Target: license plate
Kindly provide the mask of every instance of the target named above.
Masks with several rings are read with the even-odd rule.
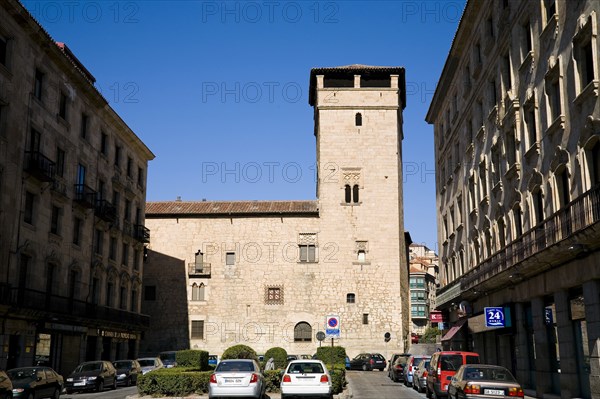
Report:
[[[227,378],[223,381],[227,384],[240,384],[242,383],[242,379],[234,378]]]
[[[504,390],[490,389],[484,389],[484,394],[487,395],[497,395],[504,396],[505,393]]]
[[[85,382],[76,382],[75,381],[74,386],[85,386]]]

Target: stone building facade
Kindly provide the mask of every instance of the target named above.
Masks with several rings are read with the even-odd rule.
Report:
[[[525,0],[497,0],[492,2],[468,1],[426,119],[434,126],[437,181],[438,236],[441,243],[441,286],[437,294],[438,308],[443,310],[453,327],[443,338],[445,347],[476,350],[488,362],[508,366],[532,395],[557,394],[564,398],[583,397],[600,397],[600,251],[600,104],[598,100],[600,47],[598,40],[599,1]],[[504,315],[504,327],[486,327],[485,307],[499,307]]]
[[[148,241],[148,232],[144,225],[147,162],[155,157],[114,111],[94,86],[94,78],[63,43],[56,43],[19,1],[0,0],[0,277],[0,311],[2,315],[0,335],[0,369],[46,363],[66,375],[82,360],[136,357],[142,331],[148,326],[149,318],[140,313],[140,304],[144,243]]]
[[[244,343],[261,353],[279,345],[292,354],[313,354],[320,344],[315,337],[318,331],[335,330],[334,326],[325,327],[327,316],[336,316],[340,335],[332,343],[345,347],[351,356],[364,351],[391,352],[405,350],[409,336],[407,251],[403,226],[402,177],[402,114],[405,104],[404,68],[354,65],[345,67],[312,69],[310,80],[310,103],[314,108],[316,146],[319,169],[316,201],[148,202],[146,214],[147,225],[153,232],[145,270],[143,311],[151,315],[151,329],[145,334],[142,350],[150,354],[169,349],[196,348],[219,354],[234,344]],[[390,334],[389,343],[384,340],[386,333]],[[331,345],[329,338],[321,344]]]

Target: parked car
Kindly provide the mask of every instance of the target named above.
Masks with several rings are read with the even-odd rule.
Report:
[[[177,365],[176,359],[176,355],[177,351],[164,351],[159,353],[159,357],[163,364],[165,368],[171,368]]]
[[[523,398],[524,394],[523,390],[512,374],[505,368],[501,366],[477,364],[469,364],[461,366],[451,380],[448,392],[449,398],[455,399],[462,398],[468,399],[473,398],[487,397],[500,398],[518,397]]]
[[[140,364],[137,360],[118,360],[113,362],[113,366],[117,369],[117,384],[121,384],[126,386],[137,385],[138,376],[143,373],[142,372]]]
[[[407,362],[411,355],[407,353],[396,353],[392,355],[388,364],[388,377],[393,381],[397,381],[396,376],[396,370],[394,370],[394,365],[397,359],[399,359],[400,358],[404,360],[400,363],[404,364]],[[404,367],[402,365],[402,371]]]
[[[0,370],[0,399],[8,399],[12,398],[12,392],[13,386],[11,381],[7,375],[3,370]]]
[[[358,355],[354,358],[350,360],[350,369],[368,371],[375,369],[384,370],[386,366],[386,360],[381,354],[377,353],[363,353]]]
[[[209,382],[208,393],[210,399],[223,396],[246,396],[258,399],[263,398],[266,390],[266,382],[257,361],[250,359],[227,359],[220,362],[210,377]]]
[[[58,399],[63,388],[64,384],[63,377],[51,368],[38,366],[39,367],[27,367],[11,369],[6,372],[12,383],[12,398],[51,398]]]
[[[217,355],[208,355],[208,363],[210,366],[214,366],[216,367],[219,362],[219,356]],[[264,355],[263,358],[264,360]]]
[[[287,358],[287,362],[289,363],[290,361],[297,360],[299,359],[298,355],[289,355],[288,353]]]
[[[331,377],[325,365],[322,361],[318,360],[301,359],[301,360],[290,361],[282,377],[280,386],[281,394],[281,399],[287,399],[293,397],[303,397],[308,396],[313,397],[332,398],[332,382]]]
[[[346,370],[350,370],[350,358],[346,356],[345,359],[345,368]]]
[[[426,379],[430,362],[429,358],[424,359],[420,359],[419,363],[414,367],[413,372],[413,385],[412,383],[413,388],[419,392],[424,392],[426,385]]]
[[[392,381],[397,382],[403,382],[405,377],[404,370],[406,366],[406,361],[408,360],[404,357],[397,357],[394,363],[391,367],[391,377]]]
[[[415,333],[411,333],[411,343],[413,344],[417,344],[419,343],[419,339],[420,339],[418,335]]]
[[[433,354],[430,360],[430,364],[426,380],[426,394],[427,398],[431,398],[433,394],[437,398],[442,397],[446,397],[448,392],[448,386],[452,376],[454,376],[462,364],[479,364],[479,354],[472,352],[450,351],[440,351]]]
[[[90,361],[82,363],[76,367],[74,371],[66,378],[65,387],[68,394],[78,391],[88,390],[101,391],[107,386],[113,389],[117,388],[116,370],[110,361]]]
[[[409,357],[409,358],[404,369],[404,382],[405,386],[412,386],[413,382],[413,378],[414,368],[419,361],[423,359],[428,359],[431,357],[428,355],[414,355]]]
[[[157,369],[164,368],[164,364],[163,363],[159,357],[146,357],[144,358],[140,358],[136,360],[139,362],[141,368],[142,374],[143,375],[149,372]]]

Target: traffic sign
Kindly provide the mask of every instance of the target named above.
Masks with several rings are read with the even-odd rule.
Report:
[[[326,329],[325,331],[328,338],[340,338],[341,333],[340,332],[340,323],[339,316],[335,315],[330,315],[326,317]]]
[[[505,327],[505,320],[504,309],[501,307],[484,307],[485,319],[485,323],[486,327]]]

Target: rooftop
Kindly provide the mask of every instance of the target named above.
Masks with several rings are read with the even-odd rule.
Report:
[[[263,216],[267,215],[278,216],[319,216],[318,201],[308,200],[300,201],[179,201],[147,202],[146,207],[146,218],[157,218],[163,216],[192,216],[219,217]]]

